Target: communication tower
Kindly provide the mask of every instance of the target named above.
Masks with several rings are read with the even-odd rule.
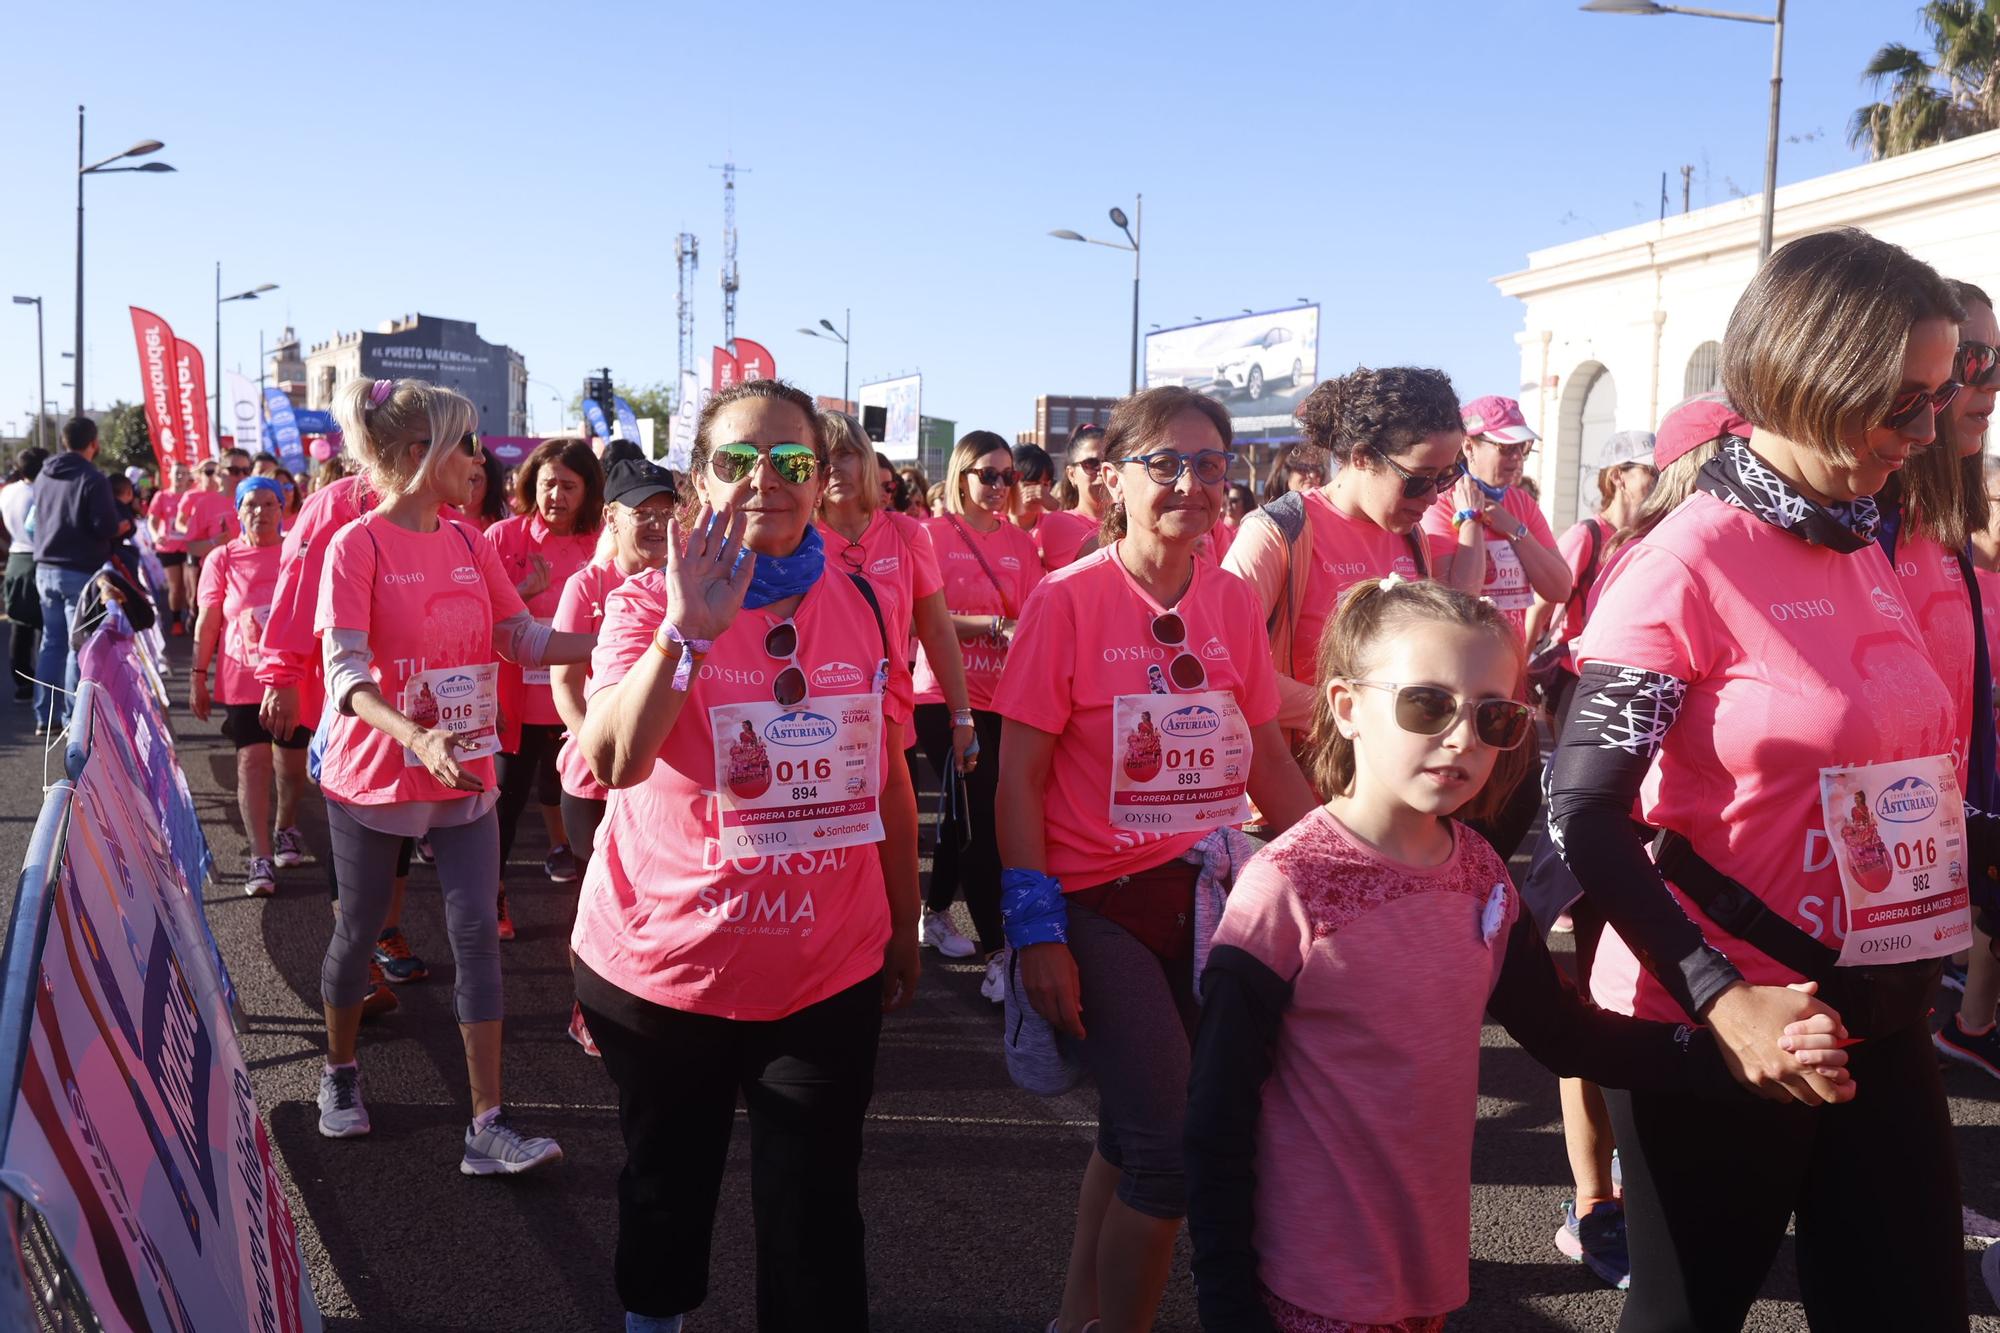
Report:
[[[710,168],[722,171],[724,187],[724,254],[720,280],[723,296],[724,346],[733,357],[736,347],[735,334],[736,300],[740,284],[737,263],[737,246],[738,240],[735,216],[737,166],[730,160],[721,166]]]

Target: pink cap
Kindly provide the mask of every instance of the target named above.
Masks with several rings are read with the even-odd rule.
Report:
[[[1514,399],[1498,396],[1485,396],[1462,406],[1462,422],[1467,435],[1480,436],[1505,444],[1511,444],[1539,440],[1538,434],[1527,426],[1518,402]]]
[[[1698,446],[1724,435],[1749,436],[1753,427],[1720,393],[1713,393],[1689,399],[1670,410],[1660,424],[1655,443],[1654,467],[1663,469]]]

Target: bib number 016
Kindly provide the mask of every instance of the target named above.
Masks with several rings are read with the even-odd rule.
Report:
[[[1176,784],[1184,786],[1201,786],[1203,772],[1213,767],[1216,760],[1215,752],[1212,748],[1166,749],[1164,756],[1165,767],[1170,771],[1179,770],[1176,774]]]
[[[1919,870],[1934,866],[1937,861],[1937,842],[1935,836],[1899,843],[1894,846],[1893,855],[1897,869],[1902,871]]]

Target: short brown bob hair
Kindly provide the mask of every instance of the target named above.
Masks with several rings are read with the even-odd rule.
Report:
[[[1182,386],[1162,386],[1143,390],[1116,403],[1103,439],[1105,467],[1119,466],[1119,460],[1141,454],[1160,441],[1173,419],[1190,412],[1204,416],[1215,428],[1225,451],[1233,444],[1233,428],[1227,410],[1216,399]],[[1106,545],[1126,535],[1126,516],[1122,506],[1112,505],[1106,511],[1098,545]]]
[[[1925,319],[1963,320],[1963,308],[1942,276],[1903,249],[1852,227],[1803,236],[1778,249],[1757,273],[1734,308],[1727,325],[1721,359],[1722,384],[1727,397],[1749,421],[1840,465],[1854,461],[1853,439],[1887,415],[1901,383],[1902,367],[1912,326]]]

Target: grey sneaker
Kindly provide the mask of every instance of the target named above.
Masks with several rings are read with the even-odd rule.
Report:
[[[266,897],[274,893],[276,886],[275,870],[270,859],[255,856],[248,858],[243,890],[246,895],[256,897]]]
[[[369,1134],[371,1127],[368,1112],[362,1099],[358,1067],[350,1067],[338,1069],[323,1069],[318,1092],[319,1132],[328,1138],[348,1138]]]
[[[977,951],[976,945],[959,932],[949,912],[934,912],[925,910],[920,925],[920,944],[936,949],[946,957],[957,959],[969,957]]]
[[[301,865],[308,858],[302,832],[296,827],[277,829],[273,841],[274,853],[272,859],[278,868],[289,868]]]
[[[508,1123],[503,1109],[484,1129],[476,1132],[469,1126],[465,1135],[465,1147],[459,1170],[466,1175],[518,1174],[561,1159],[563,1154],[559,1144],[548,1138],[523,1136]]]

